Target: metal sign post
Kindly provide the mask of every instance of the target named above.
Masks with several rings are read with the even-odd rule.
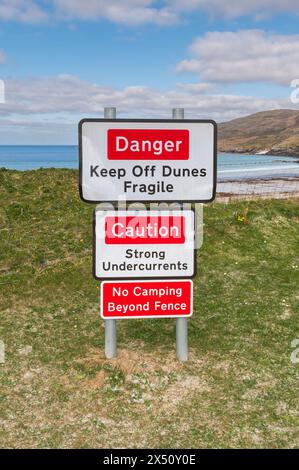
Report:
[[[116,320],[110,319],[105,321],[105,356],[109,359],[117,356],[117,343],[116,324]],[[116,108],[112,107],[105,107],[104,110],[104,117],[107,119],[116,119]]]
[[[188,360],[188,318],[176,318],[176,353],[179,360],[184,362]],[[172,115],[173,119],[177,119],[182,120],[184,119],[184,108],[174,108],[172,111]]]

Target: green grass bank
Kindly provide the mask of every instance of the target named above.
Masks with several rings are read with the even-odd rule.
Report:
[[[78,195],[76,171],[51,169],[23,172],[0,170],[0,339],[5,343],[5,363],[0,364],[0,447],[97,447],[157,447],[161,448],[238,447],[299,447],[298,404],[299,365],[291,362],[291,342],[299,336],[298,306],[299,300],[299,200],[269,200],[232,203],[228,205],[214,203],[204,207],[204,243],[198,254],[198,274],[194,283],[194,314],[189,323],[190,361],[185,364],[178,363],[175,356],[175,320],[134,320],[117,322],[119,357],[108,362],[103,355],[104,325],[99,315],[99,283],[92,278],[92,213],[94,206],[81,202]]]

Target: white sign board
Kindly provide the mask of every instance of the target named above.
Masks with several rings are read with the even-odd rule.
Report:
[[[120,200],[133,201],[171,201],[208,202],[214,200],[216,188],[216,125],[214,121],[208,120],[131,120],[83,119],[79,124],[80,182],[80,194],[82,199],[87,202],[116,202]]]
[[[195,276],[195,224],[194,211],[190,210],[137,210],[124,210],[114,211],[96,209],[94,213],[94,276],[98,279],[107,279],[174,278],[189,278]]]

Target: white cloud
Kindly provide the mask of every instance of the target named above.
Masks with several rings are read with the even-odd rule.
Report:
[[[177,20],[177,14],[169,7],[154,8],[154,0],[88,0],[88,3],[81,0],[54,0],[54,4],[56,8],[56,14],[61,18],[85,20],[95,20],[105,18],[113,22],[129,25],[134,25],[148,23],[154,23],[163,25],[174,24]]]
[[[243,82],[266,82],[289,86],[292,79],[299,76],[299,35],[284,36],[280,35],[272,35],[260,30],[244,30],[236,32],[211,32],[195,40],[190,48],[192,58],[180,62],[177,66],[177,72],[189,72],[198,74],[202,79],[216,83]]]
[[[287,103],[283,101],[217,93],[209,94],[207,84],[179,84],[176,88],[164,91],[142,86],[133,86],[122,88],[117,88],[85,82],[73,76],[64,75],[50,78],[37,78],[17,80],[10,79],[6,81],[6,103],[0,106],[0,116],[7,119],[20,119],[20,116],[44,121],[54,116],[60,121],[67,122],[73,122],[78,116],[101,115],[104,106],[117,106],[119,114],[134,117],[165,117],[170,116],[172,107],[185,107],[189,114],[195,117],[211,117],[217,120],[222,121],[261,110],[287,106]]]
[[[156,0],[96,0],[50,0],[46,1],[40,0],[0,0],[0,21],[10,21],[32,23],[39,23],[46,20],[55,19],[59,21],[77,20],[82,21],[96,21],[102,19],[106,19],[113,22],[130,26],[141,25],[147,23],[152,23],[160,25],[171,25],[177,22],[178,18],[177,14],[171,7],[166,4],[155,8]]]
[[[220,17],[224,16],[228,18],[235,18],[248,15],[254,15],[258,19],[270,16],[274,13],[285,12],[299,14],[299,4],[298,0],[166,0],[166,2],[171,8],[174,11],[181,14],[198,10],[208,11],[213,17]]]
[[[51,0],[55,8],[55,15],[61,18],[69,18],[83,20],[96,20],[101,18],[105,18],[113,22],[129,25],[135,25],[147,23],[154,23],[162,25],[171,25],[176,23],[194,11],[206,11],[213,17],[220,17],[235,18],[248,15],[254,15],[256,19],[260,19],[266,16],[270,16],[274,13],[287,12],[294,14],[299,14],[299,4],[298,0],[187,0],[163,0],[159,2],[155,0],[90,0],[87,2],[80,0]]]
[[[211,91],[214,87],[215,86],[210,83],[206,83],[203,82],[199,83],[178,83],[177,86],[179,89],[187,91],[190,93],[194,93],[195,94],[211,92]]]
[[[33,0],[0,0],[0,21],[11,21],[29,23],[39,23],[43,21],[47,18],[47,14],[40,5],[39,7],[38,2]]]
[[[299,14],[299,0],[168,0],[85,0],[0,0],[0,20],[38,23],[46,19],[67,20],[94,21],[104,18],[112,22],[133,26],[149,23],[161,25],[173,25],[194,11],[206,11],[213,17],[220,17],[235,18],[246,15],[254,15],[257,19],[277,13],[284,12]]]

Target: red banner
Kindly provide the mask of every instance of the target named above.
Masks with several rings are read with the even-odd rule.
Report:
[[[101,316],[105,319],[138,318],[189,317],[192,315],[192,293],[193,285],[192,281],[188,280],[164,281],[111,281],[103,282],[101,286]]]
[[[111,244],[181,244],[185,243],[185,217],[181,216],[107,216],[105,219],[105,244]]]
[[[179,130],[159,129],[108,129],[107,152],[108,160],[189,160],[189,131],[180,129]]]

